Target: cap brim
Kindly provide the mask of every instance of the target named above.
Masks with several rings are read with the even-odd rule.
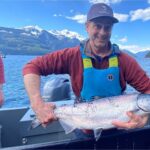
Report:
[[[116,18],[111,16],[97,16],[99,17],[95,17],[88,20],[86,21],[90,21],[95,20],[101,18],[108,18],[114,23],[118,23],[120,21]]]
[[[113,17],[112,16],[113,23],[118,23],[119,21],[117,18]]]

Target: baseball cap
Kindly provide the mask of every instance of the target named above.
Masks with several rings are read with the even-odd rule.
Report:
[[[97,18],[104,17],[110,18],[113,22],[114,23],[116,23],[120,21],[116,18],[114,16],[112,8],[107,5],[103,3],[98,3],[93,5],[92,5],[87,15],[87,21],[90,21]]]

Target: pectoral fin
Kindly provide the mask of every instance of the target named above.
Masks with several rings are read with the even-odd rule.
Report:
[[[59,119],[59,121],[61,125],[65,131],[66,134],[68,134],[72,132],[76,127],[71,123],[69,123],[71,122],[66,119]]]
[[[101,128],[99,129],[95,129],[94,132],[94,136],[96,141],[98,141],[101,136],[102,130],[104,129]]]

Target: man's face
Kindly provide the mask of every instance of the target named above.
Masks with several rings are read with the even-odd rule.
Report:
[[[100,18],[98,19],[97,19],[90,21],[86,23],[86,29],[89,35],[89,38],[92,43],[92,44],[96,49],[101,48],[107,45],[110,40],[112,28],[113,26],[113,24],[111,20],[107,18]]]

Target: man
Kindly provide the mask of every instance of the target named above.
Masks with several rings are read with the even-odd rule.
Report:
[[[2,90],[3,86],[4,82],[5,82],[4,75],[4,69],[2,59],[0,55],[0,108],[2,106],[4,98],[3,93],[3,88]]]
[[[90,38],[84,43],[79,46],[75,47],[69,48],[39,57],[33,60],[25,66],[23,72],[24,76],[24,80],[25,86],[31,102],[31,105],[41,123],[46,124],[56,119],[53,113],[53,110],[55,106],[51,103],[47,103],[43,102],[40,91],[40,75],[48,75],[53,73],[58,74],[69,74],[71,77],[72,87],[78,101],[89,101],[98,97],[104,97],[118,95],[122,94],[126,87],[126,83],[131,85],[138,91],[142,93],[146,93],[150,94],[150,79],[140,67],[135,60],[126,54],[120,51],[117,45],[111,44],[110,39],[113,25],[119,21],[113,16],[113,12],[111,8],[105,4],[101,3],[93,5],[89,11],[87,15],[86,29]],[[148,119],[148,116],[138,116],[131,112],[127,112],[127,114],[131,119],[127,122],[112,122],[118,128],[130,129],[133,128],[143,127],[146,123]],[[82,131],[86,134],[88,131]]]

